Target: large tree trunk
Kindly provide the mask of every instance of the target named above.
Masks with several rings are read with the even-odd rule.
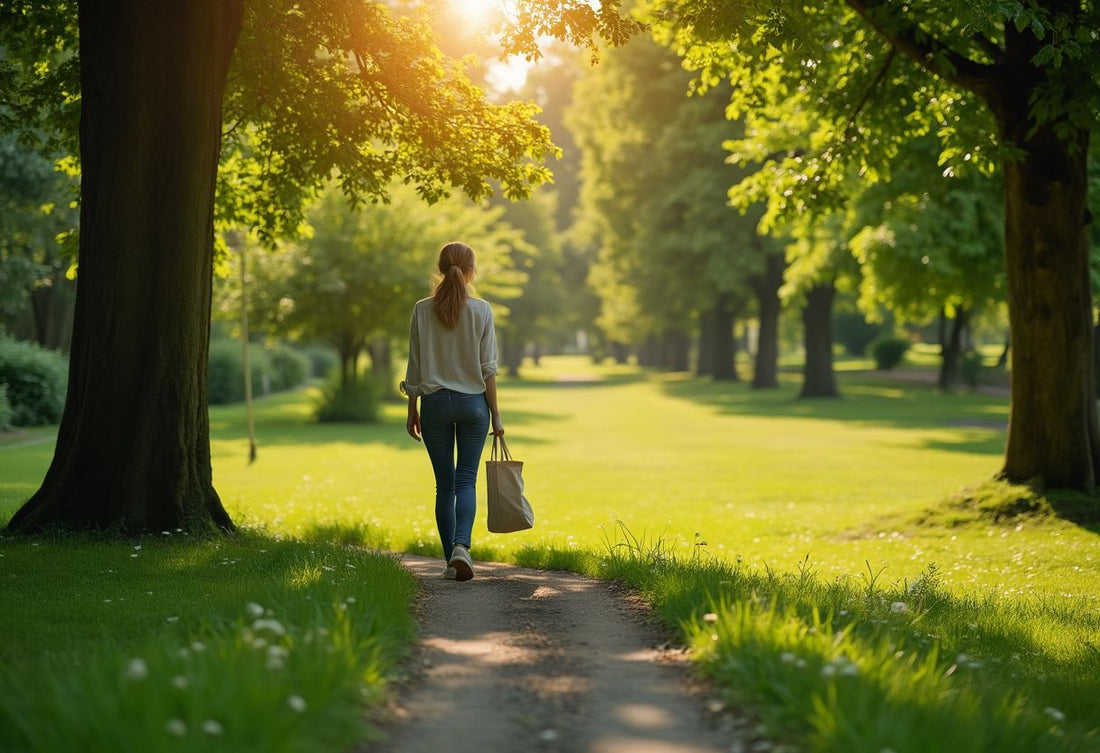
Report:
[[[678,330],[673,330],[665,334],[663,345],[664,349],[663,365],[666,370],[673,372],[690,371],[690,336],[685,332]]]
[[[752,387],[756,389],[778,388],[779,323],[781,308],[779,290],[782,285],[786,263],[784,253],[772,253],[765,256],[765,270],[754,282],[754,291],[758,301],[759,323],[756,354]]]
[[[938,378],[939,389],[948,390],[957,388],[962,383],[961,364],[961,356],[963,349],[963,337],[968,321],[966,309],[957,306],[949,337],[941,337],[941,366]],[[941,321],[946,321],[946,315],[941,315]]]
[[[35,327],[35,336],[38,343],[44,347],[67,353],[70,351],[73,323],[73,315],[75,296],[75,285],[65,278],[64,272],[59,270],[53,274],[50,285],[36,289],[31,293],[30,301]]]
[[[85,1],[79,7],[82,108],[80,128],[82,187],[79,269],[68,395],[53,460],[40,489],[12,518],[11,529],[30,532],[53,526],[147,532],[178,529],[197,531],[233,528],[212,485],[207,404],[207,361],[212,281],[214,192],[220,140],[222,95],[242,16],[242,0],[134,0],[112,3]]]
[[[522,363],[524,347],[522,342],[517,341],[513,336],[505,336],[501,338],[500,348],[502,359],[502,364],[507,370],[508,376],[518,378],[520,374],[520,367]]]
[[[803,385],[800,398],[835,397],[839,396],[833,366],[833,343],[831,323],[833,301],[835,292],[834,284],[830,282],[816,285],[808,291],[802,314],[804,329],[805,360],[803,374]]]
[[[739,381],[739,375],[736,368],[736,342],[734,334],[735,316],[732,310],[732,297],[728,294],[722,293],[719,298],[713,310],[713,367],[712,372],[715,380],[730,381]]]
[[[1058,138],[1051,127],[1042,127],[1028,140],[1027,101],[1018,103],[1018,117],[1005,130],[1006,141],[1025,147],[1027,154],[1021,161],[1005,163],[1006,231],[1006,269],[1011,337],[1011,410],[1003,477],[1014,482],[1037,480],[1048,486],[1094,491],[1100,463],[1100,428],[1097,421],[1092,343],[1093,331],[1086,215],[1088,134],[1081,130],[1068,142]]]
[[[698,354],[696,366],[696,374],[701,377],[713,375],[714,363],[714,315],[713,308],[699,312],[699,323],[700,333],[698,347]]]

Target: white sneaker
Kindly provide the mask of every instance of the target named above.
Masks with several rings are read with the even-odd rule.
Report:
[[[456,569],[448,565],[440,575],[441,579],[456,580]]]
[[[448,565],[455,570],[455,580],[460,581],[466,581],[473,578],[473,563],[467,548],[463,545],[459,544],[455,544]]]

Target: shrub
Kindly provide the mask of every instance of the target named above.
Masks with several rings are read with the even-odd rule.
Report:
[[[909,347],[909,342],[904,338],[879,338],[872,345],[872,353],[876,364],[876,368],[880,370],[891,370],[900,364]]]
[[[342,386],[337,380],[324,388],[316,412],[317,420],[321,422],[344,422],[367,423],[376,421],[379,407],[376,391],[371,378],[363,378]]]
[[[303,384],[310,372],[311,366],[310,358],[301,352],[285,345],[277,345],[268,350],[267,354],[271,369],[271,391],[291,389]]]
[[[965,383],[972,388],[978,388],[983,367],[981,355],[976,351],[969,351],[963,355],[960,365],[960,373]]]
[[[882,329],[881,325],[869,323],[859,312],[838,312],[833,315],[833,328],[835,340],[844,347],[845,352],[853,356],[863,356],[871,342],[880,335]]]
[[[68,361],[59,353],[42,347],[34,343],[4,338],[0,340],[0,384],[7,385],[7,398],[11,409],[10,423],[16,426],[31,426],[57,423],[63,410],[67,386]]]
[[[8,399],[7,392],[7,384],[0,384],[0,431],[8,431],[12,426],[12,408]]]
[[[336,367],[338,362],[338,358],[335,352],[331,348],[320,345],[312,345],[301,350],[309,360],[310,364],[310,376],[324,379],[328,378]]]
[[[208,403],[213,404],[223,404],[243,400],[243,369],[240,344],[229,340],[219,340],[211,343],[209,355],[208,380]]]

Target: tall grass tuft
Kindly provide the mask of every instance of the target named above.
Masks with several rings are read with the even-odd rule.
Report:
[[[379,700],[413,630],[409,608],[416,584],[395,558],[350,547],[311,542],[279,541],[246,534],[230,542],[145,539],[133,545],[91,541],[0,540],[6,576],[0,590],[5,605],[0,653],[0,750],[11,751],[137,750],[144,751],[325,751],[346,749],[372,734],[362,708]]]
[[[861,578],[821,579],[807,557],[791,573],[751,570],[740,563],[714,560],[699,552],[693,558],[675,555],[660,537],[635,536],[620,524],[618,537],[609,545],[603,573],[644,591],[663,620],[675,627],[692,650],[702,672],[717,681],[731,703],[750,704],[774,733],[816,751],[987,751],[991,753],[1100,750],[1100,647],[1094,640],[1100,629],[1100,615],[1085,602],[1011,601],[996,596],[960,597],[943,590],[937,568],[930,564],[910,582],[886,584],[871,566]],[[1049,635],[1034,636],[1035,625],[1048,625]]]

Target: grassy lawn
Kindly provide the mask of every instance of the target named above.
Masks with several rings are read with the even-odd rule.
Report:
[[[1100,549],[1097,528],[1032,514],[997,524],[943,501],[963,487],[989,478],[999,468],[1008,410],[1004,397],[946,393],[865,373],[871,363],[848,360],[841,371],[842,400],[797,402],[797,374],[785,372],[781,389],[763,392],[681,376],[646,376],[629,367],[592,366],[583,358],[549,358],[519,381],[501,381],[501,404],[511,450],[527,463],[524,476],[536,513],[535,530],[491,537],[478,517],[473,555],[622,577],[648,593],[665,619],[696,647],[701,667],[729,689],[731,701],[754,704],[763,719],[810,748],[825,750],[1097,750],[1100,712]],[[256,551],[279,545],[317,553],[354,552],[326,542],[341,540],[430,553],[438,550],[432,512],[433,483],[424,449],[404,434],[404,407],[389,404],[378,426],[313,425],[308,392],[269,397],[257,405],[259,460],[248,466],[243,408],[211,410],[215,483],[230,513],[251,532],[239,542],[144,545],[135,559],[120,547],[117,555],[132,565],[161,550],[165,559],[199,557],[206,547],[252,547],[248,561],[266,562]],[[45,546],[0,539],[0,600],[26,606],[26,623],[0,622],[3,637],[72,606],[75,596],[53,598],[48,584],[84,573],[80,600],[103,612],[113,545],[89,544],[49,548],[60,569],[34,576]],[[185,623],[200,633],[221,630],[230,646],[245,624],[245,592],[287,577],[258,569],[246,589],[225,578],[225,601],[211,627],[189,617],[171,602],[147,621],[110,628],[119,662],[146,638],[170,647],[186,646]],[[0,520],[10,515],[41,479],[53,447],[45,441],[0,445]],[[20,667],[52,662],[103,639],[102,630],[60,626],[24,652]],[[210,591],[223,568],[187,571],[173,588]],[[314,605],[340,599],[309,590]],[[196,614],[212,613],[194,592]],[[13,560],[21,563],[18,577],[9,577]],[[195,711],[187,729],[203,724]]]

